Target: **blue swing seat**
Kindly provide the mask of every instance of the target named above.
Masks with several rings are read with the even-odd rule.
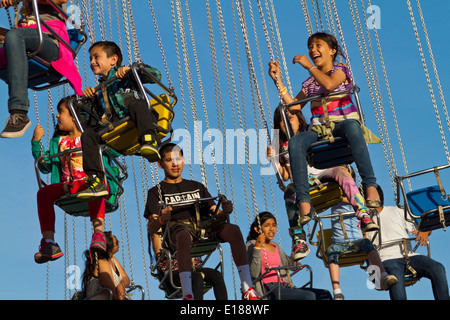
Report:
[[[450,225],[450,201],[446,196],[445,200],[442,196],[440,189],[438,185],[427,187],[410,192],[406,194],[410,211],[419,227],[419,231],[429,231]],[[440,208],[442,208],[442,214],[438,213]]]
[[[315,168],[319,169],[323,169],[350,164],[354,162],[352,151],[348,142],[345,138],[336,137],[334,142],[332,143],[328,140],[320,141],[312,144],[308,150],[306,155],[308,164]]]

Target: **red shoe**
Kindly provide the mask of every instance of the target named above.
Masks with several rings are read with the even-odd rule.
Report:
[[[193,295],[191,294],[187,294],[187,295],[183,297],[183,300],[194,300]]]
[[[260,299],[257,294],[256,290],[253,288],[249,288],[246,292],[242,294],[242,300],[260,300]]]

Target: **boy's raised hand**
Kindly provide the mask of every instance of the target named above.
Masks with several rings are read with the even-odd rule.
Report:
[[[127,66],[122,67],[118,68],[118,69],[115,74],[115,76],[119,79],[123,79],[126,75],[127,73],[131,68]]]
[[[42,138],[45,134],[45,132],[42,126],[41,125],[37,125],[34,131],[32,139],[34,141],[38,141],[42,139]]]
[[[95,96],[96,92],[95,93],[95,88],[91,87],[89,87],[83,90],[83,96],[88,97],[86,98],[91,98]]]

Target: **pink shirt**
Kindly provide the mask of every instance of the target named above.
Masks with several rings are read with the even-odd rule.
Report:
[[[281,263],[281,259],[277,248],[275,245],[271,244],[275,249],[276,250],[272,253],[267,250],[263,249],[261,249],[262,268],[262,273],[266,273],[266,265],[270,268],[279,267]],[[263,281],[265,283],[269,283],[278,282],[278,279],[277,272],[274,270],[264,276]],[[280,282],[283,282],[283,279],[281,278]]]

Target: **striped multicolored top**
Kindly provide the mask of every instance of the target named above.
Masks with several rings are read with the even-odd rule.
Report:
[[[326,100],[326,104],[329,118],[330,121],[342,121],[346,119],[354,119],[359,120],[359,115],[357,107],[353,102],[350,94],[337,95],[339,96],[330,97]],[[311,125],[320,125],[325,124],[325,116],[321,99],[311,101],[311,112],[312,116],[311,121]],[[315,81],[314,77],[310,76],[307,80],[303,82],[302,86],[305,92],[308,97],[319,95],[326,95],[328,92]],[[350,81],[347,83],[342,83],[335,88],[332,92],[337,92],[351,89],[353,85],[350,78],[349,69],[345,66],[334,65],[331,71],[331,74],[338,70],[342,70]]]

